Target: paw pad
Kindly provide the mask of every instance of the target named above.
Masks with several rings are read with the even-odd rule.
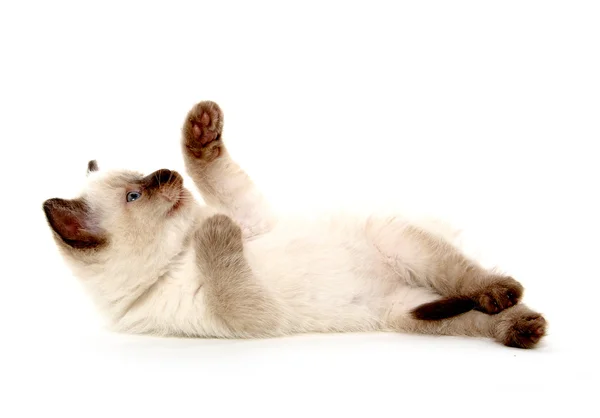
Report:
[[[184,143],[187,150],[195,157],[207,161],[212,161],[220,155],[222,146],[221,141],[221,135],[223,124],[223,113],[216,103],[209,101],[205,101],[199,103],[189,112],[183,129]]]

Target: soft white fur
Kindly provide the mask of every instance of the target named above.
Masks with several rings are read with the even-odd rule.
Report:
[[[201,205],[191,200],[173,218],[141,219],[139,225],[122,214],[125,188],[114,184],[119,171],[91,173],[84,195],[93,209],[90,222],[97,227],[111,232],[111,245],[92,261],[65,254],[70,265],[109,320],[112,328],[118,331],[172,335],[230,337],[236,336],[216,318],[205,300],[201,274],[196,265],[194,242],[188,237],[207,217],[217,212],[228,214],[239,223],[244,232],[244,252],[257,281],[267,288],[281,310],[275,335],[308,332],[383,330],[392,315],[396,320],[418,305],[439,298],[435,293],[411,279],[421,274],[417,269],[426,269],[428,260],[402,232],[408,222],[398,217],[371,216],[367,217],[343,214],[305,218],[275,216],[245,173],[226,154],[207,169],[202,179],[194,178],[209,206]],[[421,224],[449,239],[455,238],[455,232],[434,223]]]

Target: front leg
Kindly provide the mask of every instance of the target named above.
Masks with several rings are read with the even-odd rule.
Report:
[[[223,112],[216,103],[209,101],[202,101],[193,107],[188,113],[182,129],[182,148],[186,170],[198,188],[207,204],[221,210],[230,215],[241,225],[245,236],[253,236],[266,232],[273,226],[274,218],[266,201],[247,174],[229,155],[222,138],[223,124]]]
[[[253,274],[245,258],[244,253],[241,229],[227,216],[219,214],[209,218],[200,226],[195,235],[195,245],[197,264],[204,280],[203,289],[207,305],[214,315],[224,322],[237,337],[261,337],[278,335],[281,318],[280,306],[269,290],[262,285]]]

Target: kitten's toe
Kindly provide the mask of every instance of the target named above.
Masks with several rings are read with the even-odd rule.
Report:
[[[541,339],[546,333],[546,329],[547,323],[545,319],[540,313],[530,312],[516,317],[511,320],[511,321],[500,334],[500,338],[502,343],[507,346],[521,348],[532,348],[539,343]]]
[[[195,157],[208,161],[212,161],[220,155],[221,147],[221,136],[223,125],[223,113],[219,106],[214,102],[210,101],[203,101],[194,106],[188,113],[183,129],[183,137],[185,148]]]
[[[511,277],[496,278],[479,293],[473,297],[476,303],[476,310],[489,314],[496,314],[508,308],[517,304],[522,296],[523,292],[523,286]]]

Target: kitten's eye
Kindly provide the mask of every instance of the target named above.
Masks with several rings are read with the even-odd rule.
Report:
[[[142,195],[141,192],[135,191],[127,193],[127,197],[126,195],[127,202],[132,202],[139,199]]]

